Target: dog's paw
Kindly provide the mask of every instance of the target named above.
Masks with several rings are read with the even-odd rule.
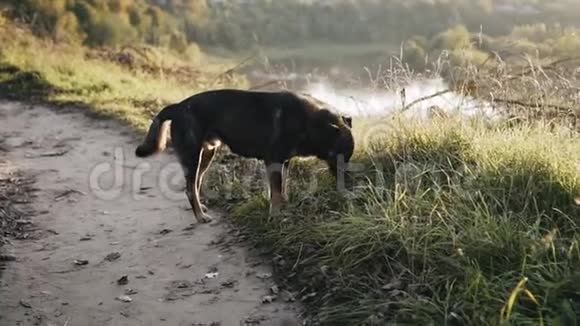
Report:
[[[200,217],[196,218],[198,219],[198,222],[203,223],[205,224],[210,223],[214,220],[213,219],[210,215],[203,213]]]

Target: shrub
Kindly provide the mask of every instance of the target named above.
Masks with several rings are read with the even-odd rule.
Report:
[[[89,45],[96,46],[115,46],[129,43],[135,40],[136,36],[136,32],[127,24],[122,22],[117,15],[108,14],[101,17],[91,28],[86,41]]]

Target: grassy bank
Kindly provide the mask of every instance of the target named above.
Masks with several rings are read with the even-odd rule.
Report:
[[[212,189],[219,193],[217,205],[228,199],[227,207],[236,221],[247,227],[249,237],[259,245],[270,249],[279,276],[308,309],[313,322],[325,325],[384,325],[392,322],[419,325],[575,325],[580,314],[580,258],[578,224],[580,220],[580,150],[577,125],[577,103],[572,86],[577,82],[574,76],[566,75],[570,68],[551,65],[542,76],[531,76],[528,72],[543,67],[539,65],[529,67],[495,67],[489,73],[473,67],[457,72],[459,88],[489,102],[493,101],[504,117],[497,119],[461,117],[461,111],[435,115],[427,120],[391,116],[366,120],[356,119],[354,128],[357,146],[352,173],[356,181],[352,193],[345,196],[337,191],[324,166],[315,160],[293,162],[291,170],[290,199],[281,217],[267,217],[267,203],[253,163],[240,160],[229,176],[218,175],[221,181]],[[403,81],[411,75],[402,74]]]
[[[224,73],[233,63],[206,56],[201,52],[182,57],[178,57],[163,49],[146,47],[131,47],[120,49],[89,49],[73,44],[55,43],[34,37],[28,30],[3,20],[0,24],[0,94],[3,98],[22,100],[31,100],[56,104],[74,104],[88,108],[92,112],[103,116],[120,119],[137,128],[141,129],[146,127],[152,114],[162,108],[165,104],[178,101],[197,92],[214,87],[245,87],[245,80],[241,77]]]
[[[473,123],[448,118],[425,123],[397,120],[384,130],[383,139],[359,150],[355,160],[358,165],[354,195],[350,201],[343,200],[326,176],[324,170],[318,171],[302,164],[293,167],[291,186],[292,197],[283,216],[269,220],[265,214],[268,203],[260,197],[251,198],[231,210],[236,220],[248,226],[257,242],[273,250],[279,270],[313,314],[314,319],[326,325],[383,325],[388,322],[441,325],[524,324],[573,325],[580,308],[578,280],[580,263],[578,224],[580,209],[573,201],[580,192],[579,168],[580,146],[578,139],[558,136],[541,127],[509,128]]]
[[[502,91],[487,90],[507,100],[533,101],[533,114],[522,114],[519,122],[505,121],[465,120],[450,114],[424,121],[393,117],[355,122],[357,149],[353,162],[355,185],[349,200],[337,192],[324,167],[314,160],[294,162],[291,169],[290,200],[281,217],[268,218],[262,183],[250,173],[258,166],[255,161],[237,159],[213,168],[208,189],[217,191],[212,204],[222,205],[230,211],[234,221],[246,227],[247,235],[257,244],[270,249],[279,276],[308,310],[312,321],[326,325],[384,325],[389,322],[435,325],[480,325],[519,324],[574,325],[580,310],[580,257],[578,225],[580,218],[580,208],[577,203],[580,192],[580,144],[576,131],[563,130],[538,118],[537,112],[547,102],[563,105],[574,105],[572,92],[552,102],[551,93],[550,88],[564,84],[532,81],[526,77],[529,84],[519,83],[520,88],[497,82]],[[8,98],[56,103],[77,103],[98,114],[120,119],[137,128],[145,127],[151,114],[169,102],[175,101],[203,89],[230,86],[245,87],[243,80],[220,72],[227,70],[219,62],[207,63],[210,58],[204,58],[194,65],[156,49],[126,49],[122,51],[95,51],[68,45],[57,45],[31,37],[26,31],[5,23],[0,25],[0,95]],[[548,94],[538,99],[529,94],[537,94],[536,86]]]

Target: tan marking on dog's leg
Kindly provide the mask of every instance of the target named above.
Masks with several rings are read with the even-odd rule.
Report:
[[[217,150],[216,146],[209,146],[204,148],[202,151],[199,170],[198,174],[198,178],[196,183],[196,187],[199,194],[201,194],[201,190],[203,183],[203,179],[214,157]],[[208,208],[204,204],[200,204],[201,208],[204,213],[208,211]]]
[[[199,177],[199,165],[198,163],[193,176],[191,175],[186,176],[186,192],[191,206],[193,211],[194,216],[198,222],[203,223],[208,223],[212,221],[212,217],[203,212],[202,206],[199,200],[199,190],[196,185]],[[200,151],[200,158],[202,154]]]
[[[289,170],[289,165],[290,161],[288,160],[283,164],[282,175],[281,195],[283,201],[287,201],[288,199],[288,189],[287,182]]]
[[[207,146],[209,147],[204,147],[204,148],[201,155],[197,186],[199,192],[201,192],[201,190],[203,179],[213,160],[217,151],[218,147],[214,146]]]

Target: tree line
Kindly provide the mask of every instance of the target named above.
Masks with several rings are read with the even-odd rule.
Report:
[[[467,54],[475,60],[482,59],[484,52],[504,46],[527,53],[540,53],[545,56],[555,52],[571,53],[578,50],[578,41],[573,28],[580,20],[580,2],[572,0],[547,1],[531,0],[435,0],[430,2],[417,0],[299,1],[248,0],[243,1],[171,0],[5,0],[3,6],[11,16],[29,23],[36,33],[60,41],[79,42],[89,46],[114,46],[139,43],[168,47],[182,53],[192,44],[223,48],[233,51],[244,51],[259,47],[293,47],[316,42],[356,44],[364,43],[403,44],[408,62],[419,68],[427,56],[437,54],[443,49],[451,49],[452,55]]]

